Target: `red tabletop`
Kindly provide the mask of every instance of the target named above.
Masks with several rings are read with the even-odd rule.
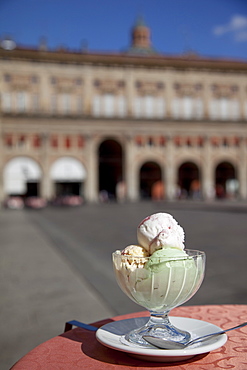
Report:
[[[186,361],[169,363],[148,362],[136,359],[123,352],[111,349],[104,346],[98,342],[95,336],[95,332],[90,331],[80,328],[76,328],[49,340],[35,348],[17,362],[12,368],[12,370],[63,370],[87,369],[100,370],[107,369],[114,370],[141,369],[166,368],[180,370],[191,369],[189,370],[228,369],[247,370],[247,327],[228,332],[228,340],[225,345],[218,349],[206,354],[196,356]],[[173,309],[171,315],[191,318],[206,321],[226,329],[239,324],[247,320],[247,305],[207,305],[203,306],[184,306]],[[148,316],[149,312],[139,312],[100,321],[92,324],[99,327],[108,322],[122,320],[127,318]]]

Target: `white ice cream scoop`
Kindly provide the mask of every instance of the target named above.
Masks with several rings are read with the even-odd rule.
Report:
[[[170,214],[166,213],[157,213],[152,215],[145,218],[139,225],[137,229],[137,236],[139,244],[142,246],[151,254],[156,250],[167,247],[171,247],[183,250],[184,248],[184,230]]]

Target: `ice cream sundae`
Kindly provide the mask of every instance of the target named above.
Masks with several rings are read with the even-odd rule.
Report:
[[[202,282],[204,276],[205,256],[203,252],[198,251],[186,250],[184,244],[184,230],[173,217],[173,216],[167,213],[157,213],[147,217],[141,222],[137,228],[137,244],[128,246],[121,251],[119,250],[113,253],[113,263],[117,281],[124,293],[135,302],[149,310],[153,314],[163,316],[167,315],[171,309],[185,302],[192,297],[199,288]]]

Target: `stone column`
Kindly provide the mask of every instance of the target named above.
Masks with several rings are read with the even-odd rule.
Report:
[[[125,177],[127,192],[127,199],[131,201],[137,201],[139,198],[139,192],[138,181],[139,177],[134,158],[135,149],[134,138],[130,136],[129,136],[126,141],[125,160]]]
[[[246,147],[247,139],[246,137],[242,137],[240,140],[239,157],[238,177],[239,181],[239,195],[241,199],[247,199],[247,149]]]
[[[166,113],[166,117],[172,117],[172,109],[173,91],[173,80],[172,76],[168,73],[166,75],[165,91],[165,95]]]
[[[238,95],[239,107],[239,118],[240,120],[244,120],[246,118],[245,109],[245,85],[241,85],[243,86],[240,86],[239,97]]]
[[[209,119],[210,113],[210,98],[211,90],[210,83],[206,82],[204,84],[203,98],[204,116],[207,119]]]
[[[92,115],[92,111],[93,93],[93,85],[94,81],[93,80],[90,66],[83,66],[83,72],[84,72],[83,76],[84,81],[83,82],[83,114],[88,115]]]
[[[87,175],[85,183],[85,199],[90,202],[97,202],[99,198],[99,193],[98,195],[99,190],[98,185],[98,161],[97,144],[94,137],[90,135],[88,135],[86,139],[86,145],[87,171]]]
[[[1,152],[0,159],[0,207],[2,206],[2,202],[3,202],[6,195],[5,193],[4,195],[4,190],[3,185],[4,187],[3,180],[4,180],[3,177],[4,165],[3,161],[4,155],[4,150],[3,137],[1,116],[0,118],[0,154]]]
[[[215,198],[215,188],[214,175],[212,159],[210,138],[207,136],[205,136],[203,146],[204,144],[203,153],[203,158],[202,173],[201,177],[202,187],[202,195],[205,200],[211,200]]]
[[[51,200],[55,195],[55,186],[50,176],[50,173],[48,169],[47,169],[45,170],[44,171],[43,178],[41,184],[41,197],[46,198],[44,199]]]
[[[135,94],[135,80],[134,80],[132,71],[128,68],[126,70],[126,77],[125,75],[126,81],[126,93],[127,99],[126,103],[127,107],[126,112],[127,110],[127,116],[132,117],[133,117],[133,105]]]
[[[166,178],[165,185],[165,193],[167,200],[171,200],[175,199],[176,195],[176,190],[177,186],[176,181],[176,170],[174,158],[175,152],[175,148],[171,136],[167,137],[166,155],[166,159],[165,180]]]
[[[52,180],[50,175],[49,156],[49,135],[45,132],[42,136],[42,155],[43,175],[41,182],[40,196],[48,200],[50,200],[55,194],[54,195]]]
[[[49,71],[43,71],[43,73],[40,73],[40,95],[39,108],[40,112],[44,113],[45,112],[50,113],[51,111],[51,96],[55,94],[53,85],[51,85],[50,76],[50,75]]]

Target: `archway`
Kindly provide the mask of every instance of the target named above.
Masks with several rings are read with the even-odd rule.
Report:
[[[83,183],[86,177],[86,171],[84,167],[80,161],[74,158],[70,157],[62,157],[55,161],[51,167],[50,174],[51,178],[55,185],[55,196],[57,197],[69,195],[83,195]]]
[[[217,198],[234,197],[237,195],[238,187],[238,182],[236,178],[236,172],[234,166],[229,162],[222,162],[217,165],[215,172],[215,184],[216,196]]]
[[[180,197],[183,198],[200,198],[201,194],[200,183],[200,177],[199,170],[196,164],[192,162],[185,162],[179,167],[178,174],[178,183],[180,190]]]
[[[118,142],[114,140],[110,139],[103,141],[99,147],[98,155],[99,155],[99,193],[105,192],[109,198],[116,198],[116,187],[119,181],[123,181],[123,158],[122,147]]]
[[[40,183],[42,176],[42,172],[40,167],[38,163],[34,160],[28,157],[15,157],[7,163],[4,169],[3,173],[4,191],[6,195],[13,196],[21,196],[23,197],[38,196],[40,191]]]
[[[162,179],[162,172],[160,167],[157,163],[153,162],[145,162],[140,169],[140,194],[141,198],[145,199],[146,198],[151,198],[157,200],[163,199],[164,197],[164,189]]]

